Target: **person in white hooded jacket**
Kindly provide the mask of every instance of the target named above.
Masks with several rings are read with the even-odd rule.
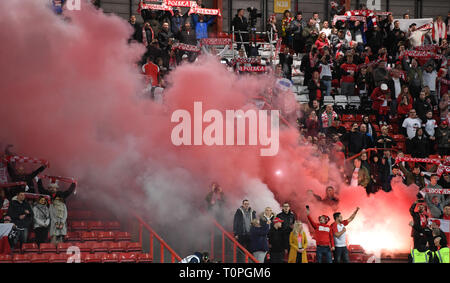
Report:
[[[47,201],[45,197],[41,196],[38,201],[33,207],[34,217],[34,230],[36,237],[36,243],[39,245],[48,241],[48,233],[50,222],[50,214],[49,209],[47,205]]]

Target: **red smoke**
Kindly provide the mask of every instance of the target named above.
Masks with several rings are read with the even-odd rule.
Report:
[[[144,50],[143,46],[126,44],[132,30],[127,23],[116,16],[106,15],[86,5],[82,5],[82,11],[66,12],[71,21],[65,21],[45,6],[46,0],[0,1],[0,42],[0,93],[2,100],[0,111],[1,141],[14,144],[13,150],[22,155],[48,159],[52,165],[45,173],[74,177],[79,180],[79,195],[95,196],[112,203],[117,198],[128,200],[131,208],[154,213],[156,218],[174,219],[174,227],[181,221],[189,221],[199,205],[203,206],[210,182],[214,180],[221,184],[228,200],[227,216],[231,217],[243,198],[247,197],[260,214],[266,206],[271,206],[278,212],[277,202],[288,200],[304,220],[304,204],[309,202],[314,216],[324,213],[323,208],[307,199],[307,189],[321,195],[330,183],[338,188],[342,182],[337,169],[331,166],[312,148],[298,145],[299,136],[295,129],[285,130],[280,133],[280,151],[275,157],[259,157],[259,148],[246,146],[216,147],[175,147],[169,138],[174,124],[170,122],[171,113],[178,108],[192,112],[194,101],[202,101],[204,109],[237,110],[247,105],[250,98],[262,93],[273,81],[267,78],[238,77],[230,73],[214,59],[201,58],[197,63],[180,67],[170,75],[170,87],[165,91],[166,106],[162,107],[143,97],[141,79],[136,64]],[[380,231],[394,229],[396,245],[409,241],[408,208],[413,198],[400,185],[390,194],[380,193],[368,199],[361,188],[340,188],[341,210],[346,218],[356,206],[362,207],[359,214],[349,229],[350,240],[366,231],[382,236]],[[198,238],[195,224],[183,233],[193,232],[192,238]]]

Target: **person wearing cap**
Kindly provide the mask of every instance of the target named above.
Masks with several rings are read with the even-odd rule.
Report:
[[[439,127],[437,128],[435,136],[436,136],[438,151],[439,155],[443,156],[448,155],[450,155],[450,130],[448,126],[448,121],[443,119],[440,123]]]
[[[21,248],[22,244],[27,242],[28,237],[28,233],[34,217],[34,213],[29,203],[25,199],[25,191],[18,191],[16,199],[11,201],[8,211],[7,215],[11,217],[11,220],[16,226],[19,231],[19,236],[18,240]]]
[[[334,238],[331,232],[330,225],[327,224],[330,220],[328,216],[324,215],[319,216],[319,223],[315,222],[310,215],[309,205],[306,210],[307,217],[315,231],[315,238],[317,246],[316,251],[316,257],[318,263],[332,263],[332,256],[331,252],[335,250]]]
[[[74,182],[70,185],[69,189],[68,189],[64,191],[58,191],[59,186],[57,181],[55,180],[51,180],[48,186],[48,189],[45,189],[42,182],[42,178],[36,177],[38,188],[39,194],[46,195],[50,196],[51,198],[55,198],[56,194],[59,193],[59,196],[65,201],[71,194],[75,192],[76,187],[76,183]]]
[[[377,119],[378,123],[384,123],[385,126],[389,120],[389,108],[388,104],[390,103],[391,99],[391,97],[389,89],[386,83],[382,83],[380,86],[375,88],[372,93],[370,97],[373,102],[372,108],[376,111]]]
[[[275,216],[272,223],[274,223],[269,231],[268,237],[269,241],[269,245],[270,263],[283,263],[284,261],[285,249],[284,232],[281,227],[282,227],[283,220]]]

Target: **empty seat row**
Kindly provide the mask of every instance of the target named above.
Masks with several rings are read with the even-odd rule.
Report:
[[[27,243],[23,244],[22,249],[22,253],[66,253],[69,248],[73,247],[77,248],[82,252],[92,253],[99,252],[142,252],[142,248],[141,244],[136,242],[121,241],[119,242],[78,242],[74,243],[68,242],[64,243],[60,243],[56,246],[50,243],[43,243],[38,247],[36,243]]]
[[[119,231],[115,232],[111,231],[99,231],[95,232],[93,231],[87,232],[89,231],[84,231],[78,232],[74,231],[72,232],[68,232],[65,238],[69,241],[130,241],[131,239],[131,234],[128,232],[123,232]]]
[[[91,254],[81,254],[80,259],[79,257],[80,262],[88,263],[93,262],[100,262],[104,263],[109,262],[126,263],[124,262],[137,263],[152,263],[152,258],[150,254],[136,253],[123,253],[113,253],[109,254],[105,253]],[[17,254],[13,255],[0,255],[0,263],[67,263],[70,257],[72,261],[76,262],[76,258],[71,255],[63,254]]]
[[[120,230],[120,223],[116,221],[103,222],[101,221],[71,221],[69,227],[70,225],[71,230],[76,231],[81,231],[85,230],[89,231],[94,230]]]

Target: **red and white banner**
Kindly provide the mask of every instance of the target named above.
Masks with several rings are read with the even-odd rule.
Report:
[[[235,58],[231,60],[231,64],[233,67],[236,63],[245,64],[260,64],[260,59],[256,58]]]
[[[439,159],[420,158],[402,157],[397,157],[395,162],[396,164],[400,162],[406,161],[407,162],[411,162],[428,163],[437,164],[441,164],[441,160]]]
[[[434,189],[426,187],[425,188],[421,190],[421,192],[433,194],[450,194],[450,189]]]
[[[239,69],[239,71],[244,72],[266,72],[267,69],[266,66],[240,66]]]
[[[415,47],[415,50],[420,51],[428,51],[436,53],[439,48],[439,46],[435,44],[430,44],[426,45],[420,46]]]
[[[177,43],[172,46],[172,47],[173,50],[177,49],[185,51],[194,52],[200,52],[200,48],[198,46],[192,45],[181,43]]]
[[[425,30],[432,29],[433,27],[432,21],[431,23],[427,23],[423,25],[416,28],[416,30]]]
[[[380,12],[374,11],[374,14],[378,16],[387,16],[392,14],[392,12],[386,12],[388,11],[384,12]]]
[[[173,12],[172,7],[168,6],[163,3],[162,5],[154,4],[148,4],[141,2],[139,4],[137,12],[141,14],[141,10],[156,10],[169,11],[172,15],[173,17]]]
[[[39,176],[39,178],[43,178],[48,179],[53,183],[57,180],[62,182],[69,183],[73,183],[77,184],[77,181],[73,178],[59,176],[55,176],[43,175],[41,176]]]
[[[366,17],[362,16],[351,16],[339,15],[335,15],[333,19],[333,25],[335,25],[337,21],[348,21],[346,20],[354,21],[358,21],[366,23]]]
[[[231,47],[232,42],[230,38],[204,38],[200,40],[201,45],[228,45]]]
[[[436,172],[436,173],[439,177],[444,173],[450,173],[450,166],[445,165],[441,164],[441,166],[440,164]]]
[[[179,1],[169,0],[165,0],[164,4],[168,6],[175,7],[196,7],[197,5],[196,1]]]
[[[46,166],[49,167],[49,163],[47,160],[34,158],[27,157],[21,156],[8,156],[4,158],[7,162],[11,162],[26,163],[41,164]]]
[[[378,60],[374,61],[364,64],[361,64],[357,66],[358,71],[359,70],[363,68],[367,68],[371,66],[375,65],[382,61],[382,59],[376,59]]]
[[[406,50],[401,53],[400,56],[408,56],[422,58],[431,59],[429,58],[436,59],[440,59],[444,57],[440,54],[437,54],[433,52],[426,51],[410,50]]]
[[[189,15],[194,14],[211,15],[220,17],[222,16],[221,13],[220,9],[210,9],[202,8],[198,6],[194,6],[193,8],[192,6],[188,14]]]

